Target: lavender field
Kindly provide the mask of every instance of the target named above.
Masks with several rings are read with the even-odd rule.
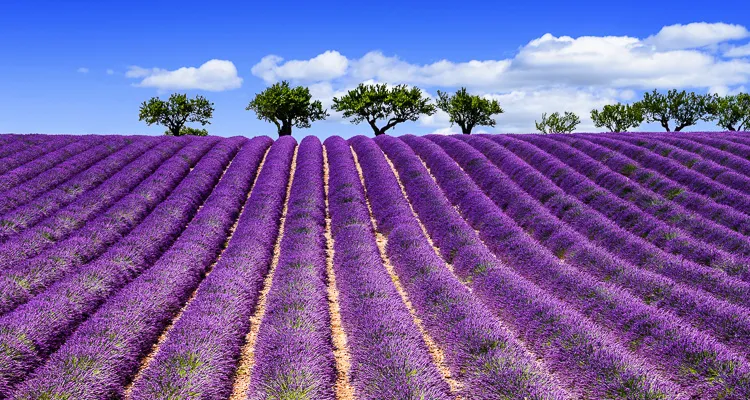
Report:
[[[317,139],[192,137],[0,135],[0,399],[749,399],[750,387],[750,137],[746,133],[710,133],[392,136]]]

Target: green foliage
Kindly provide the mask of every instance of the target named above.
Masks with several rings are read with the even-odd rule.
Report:
[[[286,80],[271,86],[255,96],[246,108],[255,112],[259,120],[263,120],[274,123],[277,128],[279,136],[291,135],[293,126],[300,128],[309,128],[312,121],[323,120],[329,115],[323,108],[321,101],[311,101],[312,97],[307,87],[299,86],[292,88]]]
[[[424,96],[418,87],[409,88],[405,85],[400,85],[389,88],[384,84],[367,85],[361,84],[355,89],[351,90],[345,95],[340,98],[333,98],[334,104],[332,108],[337,111],[342,111],[345,118],[352,118],[351,122],[358,124],[363,121],[367,121],[376,135],[381,135],[399,123],[410,121],[416,121],[422,114],[431,115],[436,112],[436,108],[433,104],[429,104],[429,99]],[[382,127],[377,127],[376,122],[380,119],[386,119],[386,124]]]
[[[476,95],[472,95],[468,94],[466,88],[463,87],[452,96],[438,90],[438,94],[437,107],[447,113],[450,117],[451,124],[458,124],[461,128],[463,134],[470,134],[474,126],[487,126],[494,127],[496,122],[491,116],[497,114],[504,112],[497,101],[486,99]]]
[[[699,95],[693,92],[679,91],[672,89],[666,95],[659,93],[655,89],[652,93],[645,92],[642,100],[637,103],[642,109],[644,116],[647,122],[659,122],[666,131],[670,131],[669,123],[671,119],[675,121],[675,126],[674,131],[678,132],[686,127],[694,125],[701,120],[707,121],[712,120],[711,110],[715,100],[715,97],[711,95]]]
[[[576,114],[566,111],[562,117],[558,111],[548,116],[543,112],[541,122],[535,121],[536,129],[543,133],[570,133],[574,131],[576,127],[580,122],[580,118]]]
[[[612,132],[625,132],[629,129],[638,127],[644,121],[643,111],[638,103],[631,105],[625,105],[618,103],[614,105],[605,105],[601,111],[595,110],[591,110],[591,117],[596,127],[605,127]]]
[[[717,125],[730,131],[744,131],[750,129],[750,94],[744,93],[740,93],[733,96],[720,97],[716,99],[711,108],[711,114],[718,119]]]
[[[205,129],[195,128],[183,126],[180,130],[179,135],[180,136],[190,135],[195,136],[207,136],[209,132]],[[168,131],[165,132],[166,136],[172,134]]]
[[[197,122],[203,125],[210,124],[209,118],[212,118],[213,110],[213,104],[203,97],[199,95],[192,99],[188,99],[187,94],[172,94],[166,102],[155,96],[149,100],[142,103],[140,109],[139,120],[144,121],[149,125],[155,124],[164,125],[167,129],[166,134],[171,135],[178,136],[182,135],[185,122]]]

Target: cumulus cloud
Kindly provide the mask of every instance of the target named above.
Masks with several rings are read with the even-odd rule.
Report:
[[[162,90],[179,90],[194,89],[210,91],[221,91],[239,88],[243,80],[239,77],[235,65],[230,61],[213,59],[203,64],[199,67],[184,67],[174,70],[155,68],[148,69],[137,66],[130,66],[124,75],[129,78],[137,78],[142,80],[135,86],[156,88]]]
[[[643,38],[627,36],[557,36],[547,33],[524,44],[510,57],[504,57],[458,61],[445,59],[425,64],[412,62],[397,55],[386,54],[381,51],[371,51],[358,58],[349,58],[331,49],[310,59],[285,61],[278,55],[266,56],[252,68],[252,73],[269,83],[287,79],[309,84],[314,97],[330,109],[333,97],[341,95],[361,82],[381,82],[419,86],[433,96],[436,90],[453,90],[464,85],[473,93],[499,100],[506,113],[497,117],[497,128],[486,128],[491,131],[524,132],[534,131],[534,122],[543,112],[570,111],[577,113],[583,120],[578,130],[595,131],[589,110],[614,102],[632,102],[644,90],[673,88],[720,93],[733,93],[750,82],[750,57],[750,44],[734,47],[731,41],[750,37],[750,33],[744,26],[721,23],[698,23],[666,26],[653,35]],[[425,116],[419,120],[419,125],[441,132],[456,131],[456,127],[450,128],[448,116],[441,111],[432,116]],[[332,119],[340,121],[341,117],[332,112]]]
[[[295,60],[282,63],[279,56],[267,56],[252,68],[253,73],[269,83],[284,79],[292,79],[309,82],[334,81],[347,85],[370,79],[383,82],[402,83],[432,87],[456,87],[463,86],[482,91],[506,91],[553,86],[587,86],[638,89],[737,86],[750,80],[750,60],[717,58],[713,53],[700,49],[664,49],[658,46],[684,47],[712,44],[746,34],[745,28],[733,25],[699,23],[662,28],[661,32],[645,40],[626,36],[584,37],[555,36],[548,33],[522,46],[513,58],[459,62],[443,60],[428,64],[414,64],[395,56],[388,56],[379,51],[372,51],[357,59],[347,59],[339,53],[329,51],[306,61]],[[718,32],[701,38],[701,31]],[[734,54],[740,54],[743,50],[729,50]],[[649,42],[660,43],[657,47]]]
[[[750,43],[740,46],[732,47],[723,54],[727,57],[746,57],[750,56]]]
[[[496,127],[476,127],[474,132],[512,132],[523,133],[535,131],[534,121],[539,119],[542,113],[564,112],[568,111],[576,113],[581,119],[581,123],[578,127],[577,131],[602,131],[594,126],[590,118],[590,111],[595,108],[600,108],[604,105],[626,100],[622,97],[629,94],[612,90],[570,88],[554,88],[538,90],[517,90],[505,93],[490,93],[482,96],[486,98],[497,100],[502,106],[505,112],[494,116]],[[419,123],[423,126],[437,128],[435,133],[459,133],[461,129],[457,126],[450,127],[449,116],[441,110],[433,115],[420,117]]]
[[[697,22],[684,25],[678,24],[663,27],[657,34],[649,37],[644,42],[652,44],[659,48],[666,49],[689,49],[707,46],[734,40],[742,39],[750,36],[750,32],[743,26],[734,24]]]
[[[89,73],[89,68],[83,67],[81,67],[76,70],[78,71],[76,72],[85,74]]]
[[[348,67],[348,59],[336,51],[327,51],[309,60],[292,60],[283,62],[284,58],[274,55],[270,55],[265,57],[257,64],[252,68],[251,72],[268,83],[273,83],[282,80],[289,80],[310,82],[328,80],[334,79],[344,75]]]

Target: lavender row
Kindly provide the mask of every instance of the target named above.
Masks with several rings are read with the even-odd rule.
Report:
[[[153,154],[163,154],[165,158],[172,155],[178,148],[176,143],[172,144],[161,141],[142,140],[138,141],[74,176],[57,187],[15,209],[6,213],[0,217],[0,243],[32,226],[74,201],[87,195],[87,191],[91,190],[101,184],[135,160],[134,165],[149,165],[149,157]],[[149,152],[155,145],[160,148]],[[171,152],[163,153],[162,148]]]
[[[672,279],[706,291],[729,301],[746,307],[750,307],[750,284],[729,276],[725,272],[690,262],[681,257],[669,254],[643,239],[629,233],[595,211],[590,209],[575,198],[567,195],[544,176],[508,150],[491,140],[477,137],[470,140],[470,144],[495,164],[526,192],[539,201],[554,215],[593,242],[606,249],[612,254],[642,268],[655,272]]]
[[[139,380],[134,383],[133,399],[156,399],[197,397],[202,398],[226,398],[231,394],[233,377],[246,334],[250,329],[250,320],[272,260],[274,246],[278,233],[295,142],[292,138],[281,138],[271,148],[245,205],[229,244],[209,276],[201,283],[194,298],[174,325],[152,361]],[[196,367],[190,368],[184,361],[190,362]]]
[[[693,212],[676,203],[667,201],[655,193],[641,186],[624,176],[611,170],[604,165],[580,151],[564,143],[557,142],[537,135],[526,135],[518,138],[539,147],[551,156],[555,157],[573,169],[619,197],[632,203],[648,214],[656,217],[670,225],[686,231],[696,238],[720,247],[727,251],[744,256],[750,256],[750,241],[743,235]]]
[[[208,148],[190,148],[187,153],[193,150],[194,161],[187,162],[180,157],[161,167],[156,173],[148,178],[131,193],[122,199],[111,208],[88,223],[65,240],[60,241],[50,248],[37,256],[10,266],[0,278],[0,313],[5,313],[25,302],[32,296],[80,266],[98,256],[126,235],[154,210],[172,191],[183,179],[191,167]]]
[[[456,140],[441,140],[442,149],[451,156],[498,207],[520,227],[550,251],[565,260],[565,264],[570,265],[602,281],[622,286],[645,303],[669,311],[702,330],[713,333],[717,338],[739,352],[744,353],[750,344],[750,313],[745,309],[717,299],[702,291],[698,291],[652,272],[640,269],[631,264],[608,253],[601,248],[589,242],[587,238],[557,219],[488,160],[479,152],[467,144]],[[430,155],[437,157],[425,141],[405,138],[422,157]],[[465,187],[472,188],[474,184],[466,183]]]
[[[652,169],[685,186],[694,192],[708,197],[721,204],[727,205],[745,214],[750,214],[750,197],[736,190],[716,182],[701,174],[693,171],[678,162],[654,154],[646,149],[622,141],[591,135],[586,136],[580,135],[574,135],[574,137],[586,140],[613,149],[646,167]],[[673,197],[680,196],[677,192]]]
[[[321,142],[311,135],[301,143],[289,199],[287,215],[285,219],[278,263],[267,299],[266,307],[255,346],[255,360],[248,393],[248,399],[289,398],[300,392],[312,399],[336,399],[333,389],[336,376],[327,293],[325,220],[326,216],[323,179],[323,158]]]
[[[34,134],[32,135],[0,135],[4,140],[2,147],[0,147],[0,163],[3,163],[7,161],[6,157],[12,157],[23,151],[27,150],[29,148],[40,144],[52,138],[48,135]]]
[[[685,187],[657,172],[639,165],[630,158],[616,152],[606,147],[581,139],[574,138],[569,135],[551,135],[550,138],[569,145],[605,165],[611,170],[626,177],[635,183],[639,184],[643,187],[653,191],[671,202],[681,205],[687,209],[692,210],[712,221],[744,235],[750,235],[750,216],[749,216],[726,205],[719,204],[707,197],[690,191]]]
[[[271,148],[238,222],[236,230],[221,258],[207,278],[201,284],[193,300],[173,327],[154,358],[139,380],[134,383],[133,398],[140,399],[187,397],[194,395],[201,398],[226,398],[232,393],[232,379],[245,337],[250,328],[250,320],[272,260],[274,244],[277,238],[295,141],[292,138],[280,138]],[[175,368],[183,360],[195,360],[196,368]]]
[[[461,159],[464,169],[492,200],[509,216],[537,240],[568,263],[586,271],[601,280],[612,282],[624,287],[645,302],[671,311],[701,329],[711,332],[721,341],[739,349],[750,345],[750,318],[746,310],[719,300],[700,290],[696,290],[650,271],[641,269],[617,257],[607,253],[596,245],[591,245],[586,237],[556,218],[533,198],[521,189],[501,171],[487,161],[469,165],[468,160],[483,158],[471,153],[477,152],[464,144],[444,145],[444,149],[456,160]],[[544,147],[548,141],[523,138]],[[585,163],[585,170],[596,171],[595,166]],[[598,240],[599,245],[608,245],[607,240]],[[577,160],[581,160],[585,155],[579,154]],[[607,236],[596,236],[602,239]]]
[[[618,393],[626,392],[634,398],[656,398],[667,395],[678,396],[678,391],[672,384],[644,366],[643,362],[631,356],[600,328],[500,262],[481,241],[477,234],[461,217],[447,200],[418,158],[408,146],[396,139],[378,139],[377,142],[393,162],[400,175],[409,199],[444,258],[452,262],[458,274],[472,290],[473,294],[503,319],[512,329],[520,334],[527,346],[543,359],[550,368],[576,397],[590,397],[595,398],[616,397]],[[440,149],[425,139],[425,143],[414,141],[414,145],[421,148],[431,145],[434,151]],[[409,215],[403,215],[399,221],[406,219]],[[444,154],[443,162],[450,161]],[[430,149],[423,149],[428,154]]]
[[[747,146],[750,146],[750,136],[746,133],[727,132],[726,134],[725,132],[724,138],[733,142],[743,144]]]
[[[103,215],[114,205],[136,189],[142,192],[144,202],[153,196],[142,190],[150,182],[156,185],[168,177],[181,172],[183,177],[195,163],[216,142],[203,140],[188,142],[183,139],[166,144],[163,148],[152,149],[94,189],[87,192],[60,210],[38,222],[32,221],[33,227],[13,236],[11,232],[7,241],[0,245],[0,269],[4,270],[27,259],[38,255],[46,249],[55,245],[83,226],[90,220]],[[122,218],[115,216],[114,221]],[[169,182],[178,178],[169,178]],[[168,158],[172,158],[163,165]],[[175,155],[178,149],[180,154]],[[192,143],[186,147],[186,143]]]
[[[217,182],[241,143],[232,140],[219,142],[196,166],[187,178],[134,230],[95,261],[80,268],[12,312],[0,318],[0,323],[5,329],[0,332],[0,347],[9,350],[0,354],[0,398],[9,396],[15,384],[22,380],[62,345],[70,335],[81,330],[76,328],[112,294],[140,275],[142,271],[155,263],[180,235]],[[68,360],[68,367],[73,373],[80,367],[94,367],[87,356]],[[111,340],[124,338],[104,334],[90,339]],[[135,326],[139,321],[134,317],[127,321]],[[73,396],[69,398],[87,398],[84,396]],[[24,384],[33,382],[27,379]],[[154,300],[158,305],[163,302]]]
[[[736,172],[729,168],[720,165],[710,159],[710,148],[703,152],[703,156],[682,149],[677,146],[670,143],[670,140],[665,140],[654,135],[646,135],[638,134],[630,136],[604,134],[602,136],[648,149],[654,154],[678,162],[690,170],[701,174],[717,183],[721,184],[745,194],[750,194],[750,178]]]
[[[740,185],[740,182],[732,183],[730,177],[739,173],[742,179],[742,185],[747,193],[748,184],[750,173],[750,148],[741,144],[735,144],[730,147],[728,142],[709,138],[706,144],[702,138],[689,135],[677,137],[672,137],[664,135],[650,135],[654,138],[687,151],[673,152],[669,149],[660,150],[668,153],[670,157],[684,163],[690,163],[693,159],[691,152],[721,166],[735,171],[734,175],[727,175],[712,165],[704,166],[700,161],[693,165],[694,169],[700,171],[702,167],[710,171],[718,171],[713,179],[731,186],[735,184]],[[741,151],[735,153],[736,149]]]
[[[76,141],[61,148],[39,157],[32,161],[18,167],[0,176],[0,193],[4,192],[13,188],[63,162],[69,158],[87,150],[93,146],[98,145],[103,139],[92,139],[88,140]],[[115,143],[120,140],[114,139]]]
[[[156,142],[155,138],[149,140],[145,139],[133,141],[125,138],[119,138],[105,144],[97,145],[68,159],[54,167],[40,174],[18,186],[14,187],[0,195],[0,215],[32,200],[45,193],[99,162],[112,155],[116,154],[128,145],[135,146],[143,141],[153,146]]]
[[[750,372],[743,356],[732,352],[709,336],[683,323],[673,315],[644,304],[628,293],[606,282],[601,282],[554,257],[550,251],[542,248],[496,206],[444,152],[435,151],[426,159],[442,189],[454,202],[468,222],[479,231],[480,236],[493,252],[506,260],[514,270],[596,322],[605,329],[611,330],[622,347],[627,347],[641,358],[648,360],[653,372],[660,371],[679,384],[682,393],[687,393],[691,396],[707,397],[750,393]],[[475,151],[473,155],[462,157],[463,161],[477,166],[491,163]],[[437,141],[448,142],[447,138],[430,138]]]
[[[19,149],[15,152],[7,155],[0,160],[0,179],[8,172],[44,156],[49,153],[60,149],[75,141],[76,137],[72,136],[55,136],[44,138],[46,139],[33,146],[23,149]],[[88,138],[83,140],[101,140],[102,137],[98,137]]]
[[[142,359],[157,341],[160,334],[199,284],[208,269],[221,253],[222,247],[247,198],[247,192],[256,170],[248,168],[248,164],[257,166],[263,153],[263,140],[258,140],[234,159],[195,217],[173,245],[149,268],[105,302],[91,317],[81,324],[73,334],[32,377],[19,386],[11,398],[18,399],[33,399],[45,396],[96,399],[123,398],[125,386],[135,375]],[[194,357],[183,361],[177,368],[193,369],[198,365]],[[213,175],[214,184],[220,176]],[[236,144],[240,140],[228,139]],[[75,365],[71,369],[71,360]]]
[[[750,161],[750,146],[743,144],[730,141],[726,136],[708,137],[702,135],[688,134],[685,138],[695,142],[715,148],[724,152],[727,152],[737,157],[733,159],[740,159]],[[735,165],[734,161],[728,161],[725,163],[729,166]]]
[[[452,372],[464,385],[463,396],[490,399],[497,396],[519,398],[565,398],[570,395],[559,388],[557,383],[536,361],[488,308],[474,297],[469,289],[454,276],[443,261],[434,251],[403,195],[394,174],[376,143],[370,139],[360,136],[349,140],[361,163],[366,189],[379,230],[388,237],[386,250],[418,316],[422,321],[426,330],[446,354],[446,361]]]
[[[449,388],[434,364],[424,340],[409,311],[399,294],[381,259],[365,197],[350,148],[346,141],[338,137],[330,137],[324,142],[328,157],[329,181],[328,203],[334,247],[333,265],[339,297],[342,325],[347,337],[347,345],[351,360],[350,381],[356,397],[363,399],[381,399],[385,393],[393,398],[416,399],[450,399]]]
[[[513,178],[523,180],[521,185],[528,189],[534,187],[534,196],[546,203],[544,200],[566,193],[581,203],[572,200],[575,205],[580,204],[585,211],[595,210],[600,214],[599,219],[603,220],[602,215],[626,231],[658,247],[667,253],[679,255],[690,261],[727,272],[744,280],[750,280],[750,258],[738,256],[696,240],[679,228],[673,227],[642,211],[637,207],[618,197],[569,167],[563,162],[525,141],[503,136],[493,138],[495,142],[501,144],[507,149],[496,152],[497,156],[513,159],[517,157],[525,161],[527,165],[521,164],[520,172],[518,167],[510,170]],[[547,184],[545,188],[538,186],[531,180],[540,180]],[[527,170],[531,166],[542,175],[522,171]],[[499,162],[501,158],[494,158],[493,162]]]

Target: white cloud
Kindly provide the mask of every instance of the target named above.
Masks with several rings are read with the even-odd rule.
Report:
[[[76,72],[85,74],[89,73],[89,68],[83,67],[81,67],[76,70],[78,71]]]
[[[340,86],[350,86],[365,80],[445,88],[466,86],[475,91],[486,92],[521,90],[560,86],[576,86],[629,89],[706,88],[713,86],[737,86],[750,80],[750,60],[718,58],[707,50],[695,49],[662,50],[635,37],[619,36],[594,37],[586,36],[576,38],[546,34],[521,47],[513,58],[459,62],[444,60],[428,64],[413,64],[394,56],[388,56],[378,51],[372,51],[357,59],[348,59],[336,52],[327,52],[307,61],[290,61],[282,64],[279,56],[267,56],[253,67],[253,73],[269,83],[286,78],[313,82],[328,81],[335,82]],[[700,31],[704,25],[684,25],[682,30],[692,34],[684,43],[701,44],[717,42],[720,35],[698,41],[695,31]],[[667,38],[674,36],[666,27],[659,34],[650,38],[659,37],[661,42],[668,43]],[[723,26],[735,27],[727,24],[712,24],[708,27]],[[336,58],[336,63],[322,62]],[[720,37],[731,37],[729,32]]]
[[[724,23],[713,23],[700,22],[683,25],[677,24],[663,27],[656,35],[651,36],[644,41],[662,49],[690,49],[713,45],[733,40],[743,39],[750,36],[750,33],[744,26]]]
[[[282,63],[283,58],[275,55],[270,55],[263,58],[259,63],[252,67],[251,72],[268,83],[273,83],[282,80],[288,80],[312,82],[335,79],[345,74],[348,67],[348,59],[336,51],[327,51],[309,60],[292,60]]]
[[[196,89],[210,91],[221,91],[239,88],[243,80],[238,76],[236,66],[230,61],[213,59],[203,64],[199,67],[183,67],[173,71],[157,68],[148,69],[132,65],[124,75],[129,78],[144,78],[135,86],[157,88],[161,90],[173,90]]]
[[[458,130],[454,128],[448,127],[444,128],[440,128],[433,131],[428,134],[443,135],[449,135],[454,134],[461,133],[460,128]]]
[[[750,56],[750,43],[740,46],[732,47],[724,53],[725,58],[726,57],[745,57]]]
[[[107,75],[112,75],[114,74],[114,70],[112,69],[107,69],[106,71]]]
[[[153,73],[158,73],[160,70],[157,68],[152,69],[148,69],[142,68],[138,66],[130,66],[124,75],[129,78],[140,78],[145,77]]]
[[[285,79],[309,83],[313,97],[320,100],[329,111],[333,97],[342,95],[361,82],[370,83],[383,82],[421,87],[431,96],[437,89],[450,90],[466,85],[472,93],[499,100],[506,113],[497,116],[497,128],[482,128],[494,132],[531,132],[535,130],[534,123],[544,113],[571,111],[577,113],[582,121],[577,131],[598,131],[590,119],[590,110],[614,102],[631,102],[644,90],[676,88],[717,93],[734,93],[750,83],[750,59],[740,58],[746,53],[750,56],[750,44],[732,48],[730,41],[750,36],[750,32],[743,26],[720,23],[693,23],[663,27],[657,34],[642,38],[627,36],[557,36],[547,33],[522,45],[513,56],[463,61],[443,60],[425,64],[413,63],[396,55],[387,55],[380,51],[371,51],[358,58],[348,58],[335,51],[328,51],[308,60],[286,61],[275,55],[266,56],[252,68],[252,73],[269,83]],[[458,127],[451,127],[446,113],[439,111],[431,116],[423,116],[418,123],[439,133],[456,132]],[[331,119],[341,121],[341,116],[331,111]]]

